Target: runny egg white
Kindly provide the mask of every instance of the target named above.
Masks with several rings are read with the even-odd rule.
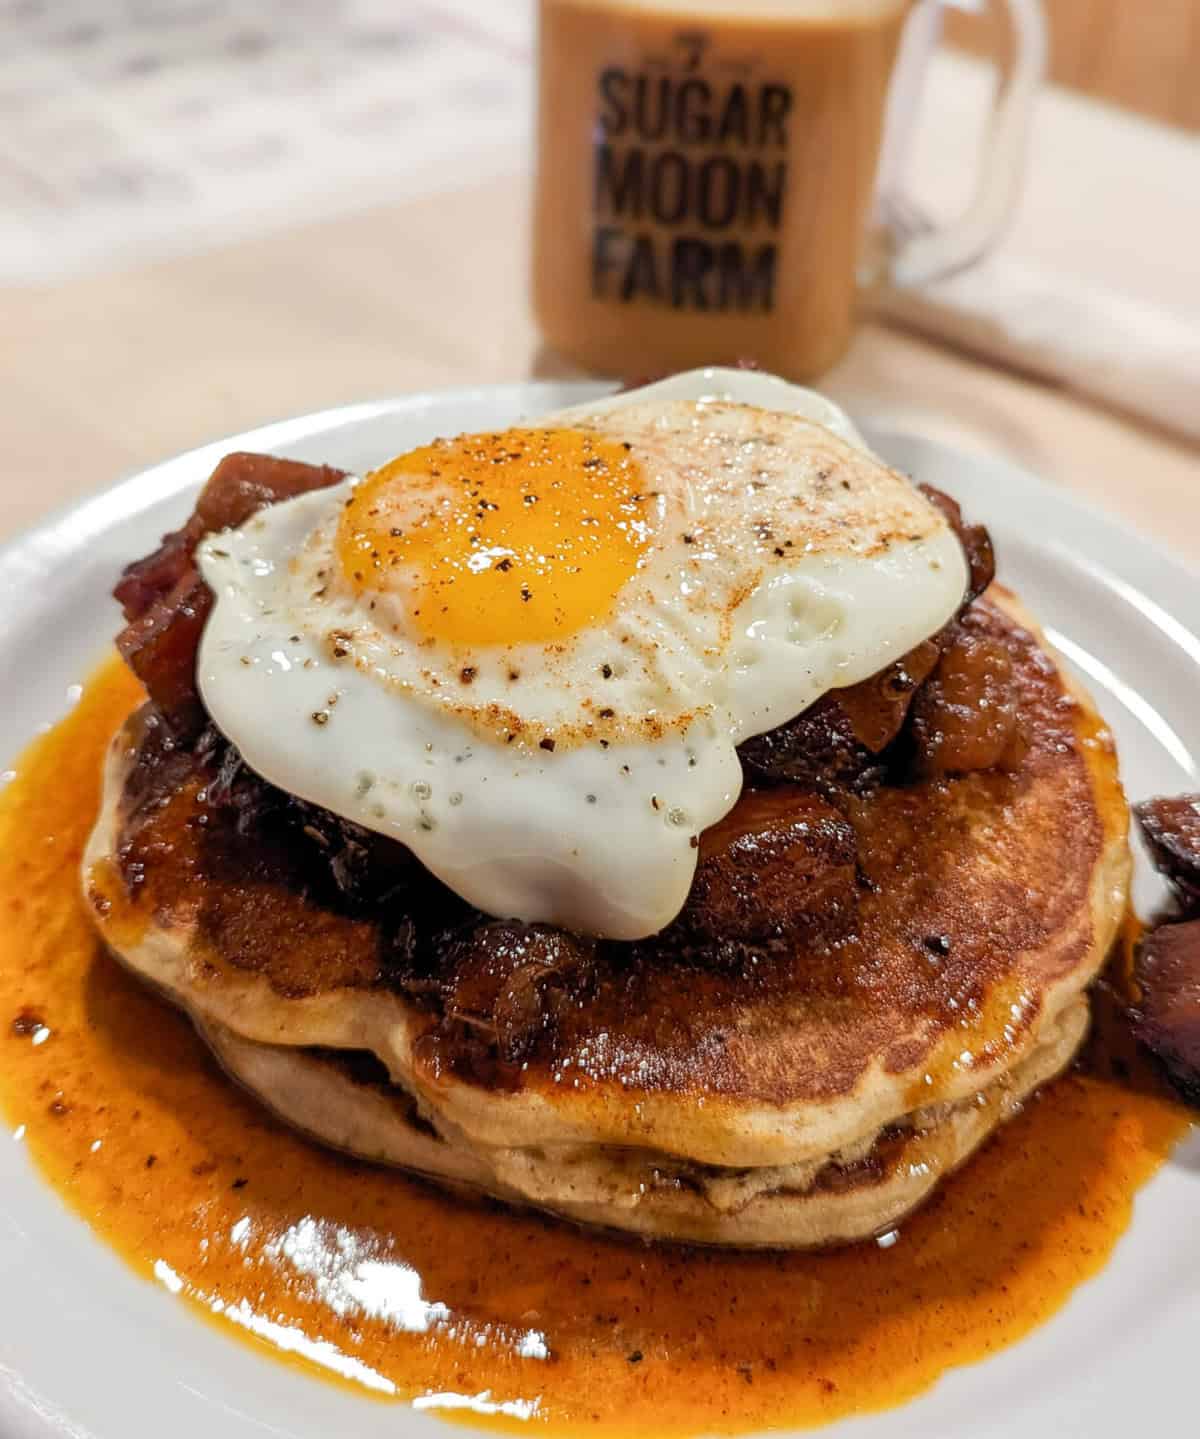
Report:
[[[239,529],[205,539],[198,560],[217,600],[202,641],[197,675],[208,712],[256,771],[281,788],[403,842],[449,887],[485,912],[626,940],[657,932],[680,911],[692,882],[699,833],[733,807],[743,782],[734,746],[797,715],[827,691],[868,677],[936,631],[958,608],[968,579],[960,545],[941,515],[908,481],[876,461],[835,406],[769,376],[706,370],[503,431],[433,442],[364,477],[269,507]]]

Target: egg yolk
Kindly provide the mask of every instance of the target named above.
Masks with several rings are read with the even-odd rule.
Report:
[[[358,591],[382,591],[401,600],[418,635],[458,646],[506,645],[523,642],[553,642],[604,618],[637,566],[650,538],[650,502],[640,465],[624,444],[574,429],[516,429],[438,441],[398,457],[365,478],[341,512],[337,540],[338,560],[347,579]]]

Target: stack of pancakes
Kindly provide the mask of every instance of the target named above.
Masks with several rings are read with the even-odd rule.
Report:
[[[1028,750],[1013,768],[887,785],[847,801],[858,844],[860,894],[854,926],[843,936],[808,939],[744,965],[657,962],[653,944],[601,946],[578,981],[568,974],[556,1022],[522,1060],[485,1084],[436,1043],[435,1017],[379,963],[379,923],[316,899],[277,856],[205,810],[204,775],[181,756],[152,804],[147,804],[139,761],[152,740],[153,714],[135,714],[112,744],[101,814],[85,860],[85,886],[101,931],[122,959],[188,1010],[227,1069],[286,1121],[343,1150],[576,1220],[658,1237],[731,1245],[802,1246],[837,1243],[888,1230],[1076,1053],[1089,1021],[1086,988],[1105,958],[1123,916],[1128,884],[1127,814],[1111,740],[1087,698],[1067,680],[1012,596],[994,585],[980,605],[990,632],[1011,654]],[[445,962],[467,966],[477,957],[459,945]]]

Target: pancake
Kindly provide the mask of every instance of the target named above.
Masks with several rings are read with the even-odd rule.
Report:
[[[1010,652],[1030,747],[1015,768],[883,787],[849,802],[863,882],[853,931],[833,940],[802,942],[738,968],[663,957],[652,943],[602,947],[584,976],[566,975],[556,1023],[515,1070],[486,1080],[455,1067],[430,1012],[393,982],[378,920],[338,911],[299,883],[285,854],[263,853],[205,811],[201,780],[181,761],[179,783],[148,807],[136,793],[136,753],[145,740],[136,716],[113,743],[101,812],[85,859],[86,889],[101,930],[117,955],[191,1011],[230,1070],[290,1122],[337,1146],[591,1223],[710,1243],[805,1245],[835,1242],[877,1232],[913,1207],[1037,1086],[1068,1063],[1086,1028],[1086,987],[1104,960],[1125,909],[1128,881],[1127,814],[1111,739],[1088,699],[1064,677],[1012,595],[994,586],[972,621]],[[315,1049],[368,1052],[381,1062],[387,1086],[368,1086]]]
[[[631,1232],[649,1238],[746,1247],[822,1247],[884,1233],[919,1205],[945,1176],[966,1161],[995,1128],[1018,1112],[1025,1098],[1066,1068],[1088,1031],[1088,999],[1079,994],[1043,1033],[1040,1042],[1022,1061],[983,1092],[952,1104],[930,1106],[834,1155],[787,1165],[734,1170],[695,1165],[655,1151],[585,1146],[517,1149],[473,1146],[425,1121],[411,1095],[397,1086],[364,1078],[360,1068],[320,1051],[248,1041],[219,1025],[200,1025],[201,1032],[228,1073],[285,1122],[321,1142],[366,1160],[405,1168],[462,1191],[538,1208],[581,1224]]]

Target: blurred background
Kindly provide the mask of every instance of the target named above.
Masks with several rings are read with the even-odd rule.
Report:
[[[1051,34],[1051,79],[1058,84],[1196,133],[1200,127],[1200,4],[1192,0],[1053,0],[1046,3]],[[994,53],[995,46],[1008,44],[1001,18],[994,12],[962,13],[948,15],[947,36],[951,44],[977,54]]]
[[[540,340],[529,310],[530,199],[534,127],[535,3],[522,0],[0,0],[0,433],[7,475],[0,489],[0,537],[59,502],[181,448],[285,414],[421,387],[570,371]],[[1195,482],[1200,410],[1200,0],[1045,0],[1050,34],[1049,85],[1038,95],[1021,199],[998,247],[967,275],[919,293],[884,294],[823,386],[850,405],[1006,451],[1066,483],[1079,484],[1137,519],[1128,472],[1166,497]],[[931,64],[906,167],[923,215],[949,216],[962,207],[996,74],[992,59],[1012,45],[999,6],[944,4],[943,44]]]

